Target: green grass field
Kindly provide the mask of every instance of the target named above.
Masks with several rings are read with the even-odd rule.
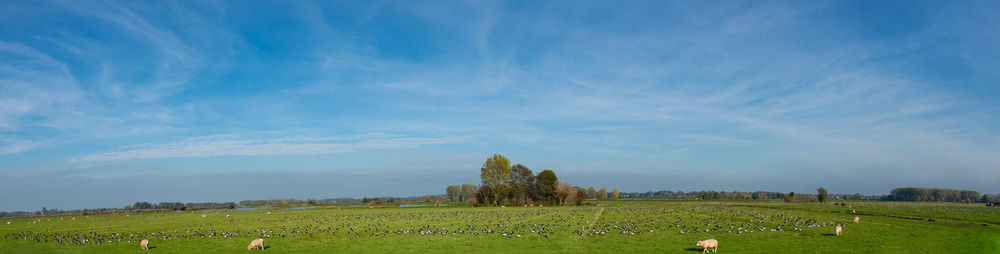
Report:
[[[138,213],[79,216],[51,216],[5,219],[0,225],[0,253],[204,253],[249,252],[245,247],[253,238],[265,238],[266,252],[345,253],[466,253],[473,252],[506,253],[542,252],[571,253],[699,253],[696,241],[711,238],[718,239],[720,253],[1000,253],[1000,209],[973,204],[908,203],[902,202],[852,202],[846,206],[812,203],[701,201],[602,201],[579,207],[406,207],[376,208],[354,207],[324,207],[296,210],[279,209],[236,211]],[[137,242],[149,238],[151,249],[142,251]],[[844,235],[834,236],[834,227],[842,224]],[[852,208],[862,222],[854,225]]]

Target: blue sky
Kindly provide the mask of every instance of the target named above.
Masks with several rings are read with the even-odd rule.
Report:
[[[498,152],[535,170],[554,169],[561,179],[576,185],[615,188],[625,191],[718,189],[812,192],[821,185],[834,193],[887,193],[892,187],[917,186],[970,189],[997,194],[1000,180],[1000,5],[993,1],[926,2],[920,1],[625,1],[500,2],[254,1],[1,1],[0,12],[0,210],[36,210],[42,208],[118,207],[137,201],[237,201],[242,199],[351,197],[443,193],[447,184],[478,183],[478,170],[485,158]]]

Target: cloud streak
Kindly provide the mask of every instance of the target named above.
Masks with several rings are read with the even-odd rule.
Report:
[[[180,158],[199,158],[229,156],[262,156],[285,155],[313,155],[342,153],[365,150],[404,149],[430,145],[457,143],[465,141],[467,137],[421,138],[366,138],[352,142],[333,143],[329,140],[358,139],[347,137],[322,137],[314,138],[292,137],[283,137],[275,139],[241,139],[236,136],[226,135],[224,136],[211,136],[190,138],[177,142],[158,144],[132,145],[121,150],[80,156],[70,160],[74,162],[100,162],[151,159]]]

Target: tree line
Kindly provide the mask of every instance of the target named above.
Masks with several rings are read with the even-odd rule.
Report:
[[[918,201],[941,202],[963,202],[967,203],[976,202],[992,202],[991,198],[987,195],[980,195],[979,192],[970,190],[959,190],[936,188],[904,187],[906,188],[896,188],[891,191],[890,195],[884,197],[882,200],[891,201]]]
[[[771,192],[773,191],[755,191],[751,192],[706,190],[685,192],[683,191],[678,191],[660,190],[662,191],[636,192],[621,193],[621,198],[626,199],[685,199],[690,200],[694,199],[705,200],[774,200],[793,199],[804,201],[819,200],[818,195],[814,194]],[[877,200],[882,196],[866,196],[859,193],[853,194],[828,194],[826,198],[837,200]]]

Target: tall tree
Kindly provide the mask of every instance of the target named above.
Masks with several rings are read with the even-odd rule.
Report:
[[[550,204],[558,204],[558,200],[556,197],[556,193],[558,178],[552,170],[543,170],[536,176],[535,181],[535,199]]]
[[[818,194],[817,195],[817,199],[820,203],[824,203],[827,199],[828,197],[828,193],[826,189],[822,187],[821,187],[817,189]]]
[[[620,198],[620,192],[616,189],[618,188],[614,188],[612,191],[612,195],[611,195],[613,200],[616,200]]]
[[[446,189],[446,196],[448,197],[449,201],[460,201],[461,191],[461,187],[458,185],[448,185]]]
[[[509,192],[510,187],[508,183],[510,181],[512,169],[510,162],[507,158],[499,154],[494,154],[492,157],[488,158],[481,169],[481,175],[482,185],[490,187],[492,196],[493,205],[497,205],[502,197]]]
[[[597,199],[600,200],[606,200],[608,195],[608,193],[605,187],[603,187],[597,191]]]
[[[463,184],[461,187],[461,200],[464,201],[468,200],[472,198],[476,195],[477,189],[476,185],[470,184]]]
[[[591,199],[596,199],[597,197],[597,193],[596,189],[592,186],[586,189],[586,191],[587,197]]]
[[[528,199],[531,199],[530,190],[534,182],[534,174],[529,168],[520,164],[512,166],[511,174],[511,178],[509,183],[511,192],[510,193],[510,197],[516,204],[524,204],[528,202]]]

